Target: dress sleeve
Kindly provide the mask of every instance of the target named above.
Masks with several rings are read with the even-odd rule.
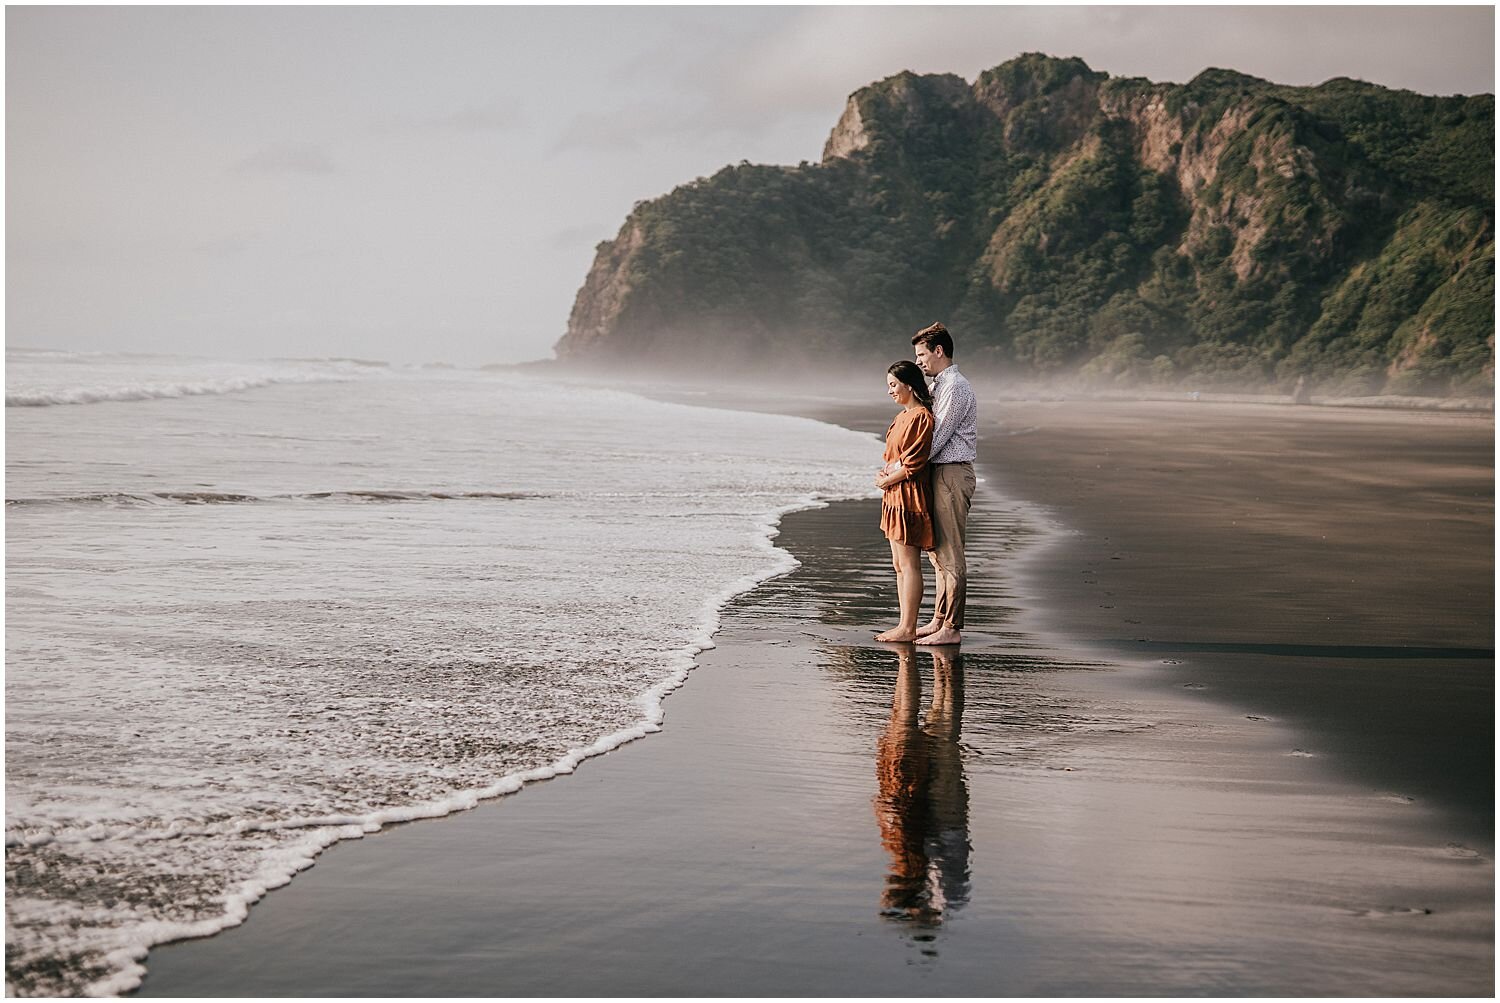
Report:
[[[913,477],[925,467],[930,457],[934,426],[934,420],[930,412],[923,408],[918,410],[902,431],[900,440],[897,444],[897,458],[901,463],[908,478]]]

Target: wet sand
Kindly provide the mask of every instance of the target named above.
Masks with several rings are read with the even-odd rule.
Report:
[[[1463,838],[1494,846],[1494,426],[1492,416],[1255,405],[1198,406],[1186,402],[1102,405],[1012,404],[995,408],[1005,433],[995,439],[996,478],[1008,494],[1038,501],[1073,531],[1026,580],[1027,592],[1068,636],[1184,663],[1175,673],[1214,689],[1213,698],[1284,719],[1353,778],[1442,809]],[[1066,449],[1070,463],[1051,462]]]
[[[1351,776],[1440,808],[1463,838],[1494,846],[1494,424],[1492,415],[1236,403],[985,400],[980,449],[986,475],[1008,498],[1026,502],[1031,521],[1057,530],[1053,543],[1006,567],[1018,580],[1026,626],[1098,648],[1113,658],[1176,664],[1168,677],[1221,703],[1284,720]],[[860,403],[824,402],[808,409],[822,418],[874,430],[877,424]]]
[[[895,598],[875,503],[847,503],[787,517],[779,539],[804,565],[732,603],[714,649],[668,703],[664,732],[582,765],[577,773],[446,819],[403,826],[328,850],[314,868],[256,906],[244,927],[152,952],[143,995],[1065,995],[1492,995],[1493,973],[1492,422],[1468,416],[1325,414],[1319,409],[1182,410],[1189,406],[1019,404],[989,405],[973,533],[970,629],[959,659],[868,639],[891,619]],[[823,401],[823,415],[884,429],[883,410]]]

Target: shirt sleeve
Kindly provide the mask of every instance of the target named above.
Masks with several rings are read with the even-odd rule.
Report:
[[[897,457],[906,472],[907,477],[914,477],[928,462],[932,452],[933,430],[934,426],[933,417],[923,409],[908,423],[899,446]]]
[[[940,455],[960,430],[972,429],[977,417],[977,401],[969,384],[961,377],[949,381],[943,381],[935,392],[934,413],[937,423],[932,451],[934,457]]]

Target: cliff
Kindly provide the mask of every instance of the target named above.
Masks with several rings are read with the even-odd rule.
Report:
[[[882,359],[901,352],[909,332],[940,318],[955,332],[963,362],[1035,375],[1070,373],[1103,385],[1129,383],[1264,386],[1307,378],[1326,392],[1492,393],[1494,290],[1494,96],[1428,97],[1340,78],[1312,88],[1288,87],[1225,70],[1209,70],[1183,85],[1109,77],[1076,60],[1029,54],[985,72],[972,85],[957,76],[901,73],[852,94],[816,165],[729,167],[636,207],[614,240],[601,244],[555,353],[563,361],[604,364],[686,358],[711,369],[775,364],[788,355]]]

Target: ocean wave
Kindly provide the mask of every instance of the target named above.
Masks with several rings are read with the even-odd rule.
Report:
[[[134,384],[53,388],[49,389],[25,389],[6,392],[6,407],[37,407],[177,398],[191,396],[231,394],[278,384],[326,383],[352,382],[357,376],[328,373],[324,374],[289,374],[233,377],[193,381],[169,382],[146,382]]]
[[[791,417],[693,409],[610,393],[489,377],[397,376],[324,389],[257,395],[205,422],[185,407],[125,408],[107,425],[42,411],[13,428],[7,595],[7,987],[16,994],[115,994],[137,985],[149,946],[236,925],[256,899],[307,866],[325,846],[401,821],[456,812],[661,729],[663,696],[684,681],[730,597],[796,564],[771,541],[784,511],[870,493],[866,459],[878,455],[878,439]]]
[[[828,505],[824,498],[808,495],[753,517],[755,568],[720,585],[700,603],[689,634],[661,653],[660,674],[654,683],[630,699],[626,719],[606,728],[603,734],[534,765],[511,769],[403,804],[316,815],[291,813],[278,818],[229,817],[156,819],[154,823],[67,819],[7,818],[4,844],[21,872],[36,868],[68,872],[101,851],[123,860],[151,861],[150,843],[176,844],[236,837],[242,850],[255,850],[252,866],[223,885],[194,888],[197,909],[179,909],[177,917],[165,918],[152,906],[129,904],[127,894],[94,912],[97,922],[62,961],[81,970],[68,973],[59,984],[83,996],[119,995],[141,985],[148,951],[160,943],[209,936],[245,922],[252,906],[268,892],[289,882],[331,844],[383,831],[389,825],[446,816],[515,792],[532,783],[571,774],[586,761],[662,730],[665,698],[685,683],[700,653],[713,648],[724,608],[736,597],[800,565],[790,553],[774,544],[782,518],[789,513]],[[48,928],[60,924],[77,928],[78,916],[73,904],[23,896],[11,899],[19,923],[10,974],[20,976],[25,989],[47,988],[47,981],[34,985],[23,961],[54,957],[59,947],[48,939]],[[142,880],[158,881],[155,871]]]
[[[383,360],[368,359],[341,356],[307,357],[288,356],[286,357],[274,357],[271,361],[299,364],[345,364],[354,366],[378,369],[392,369],[391,363]]]
[[[550,498],[551,494],[531,492],[380,490],[349,490],[265,495],[204,491],[134,493],[112,492],[45,498],[18,498],[5,500],[6,508],[76,505],[140,506],[170,504],[197,505],[259,503],[285,501],[413,502],[461,500],[522,500]]]

